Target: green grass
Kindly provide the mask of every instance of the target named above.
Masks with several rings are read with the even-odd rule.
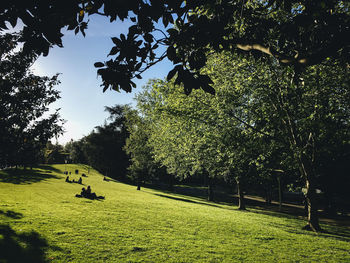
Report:
[[[175,195],[144,188],[140,191],[136,191],[136,187],[112,181],[102,181],[103,177],[94,170],[90,171],[87,178],[83,178],[83,184],[90,185],[97,195],[104,195],[107,199],[100,201],[73,197],[80,192],[82,185],[65,182],[63,172],[65,165],[53,165],[25,171],[0,171],[0,262],[141,262],[350,262],[350,228],[322,224],[329,233],[317,234],[301,230],[306,221],[297,218],[273,212],[269,213],[251,208],[246,212],[239,211],[235,207],[217,204],[190,197]],[[77,168],[87,174],[83,166],[67,165],[68,170],[73,172]],[[78,175],[71,174],[71,179],[79,179]]]

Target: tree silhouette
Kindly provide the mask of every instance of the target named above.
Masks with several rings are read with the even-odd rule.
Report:
[[[47,55],[50,47],[56,45],[62,47],[62,29],[74,30],[76,34],[80,32],[85,35],[90,15],[100,15],[109,18],[111,22],[118,20],[129,20],[132,24],[129,28],[127,35],[122,34],[118,37],[112,37],[113,46],[109,53],[112,58],[108,61],[95,63],[103,82],[103,89],[123,90],[129,92],[136,86],[132,78],[141,78],[140,74],[163,59],[168,58],[176,66],[169,72],[168,79],[177,75],[176,84],[183,83],[186,93],[190,93],[193,88],[201,88],[207,92],[214,93],[209,77],[201,74],[200,70],[205,66],[208,54],[212,51],[248,51],[257,56],[264,55],[273,56],[282,64],[293,65],[298,72],[302,67],[321,63],[328,57],[338,58],[348,64],[350,60],[350,1],[334,0],[330,1],[318,0],[258,0],[248,1],[208,0],[150,0],[132,0],[123,2],[104,0],[74,0],[70,1],[7,1],[0,6],[0,29],[6,29],[6,21],[15,26],[19,17],[25,25],[19,41],[24,42],[24,49]]]
[[[60,97],[58,92],[53,87],[59,83],[57,75],[51,78],[36,76],[30,72],[29,68],[36,58],[38,56],[32,52],[29,54],[24,54],[22,50],[15,51],[16,46],[19,36],[7,34],[0,36],[1,63],[0,72],[0,87],[1,91],[0,102],[0,166],[17,165],[32,165],[38,162],[41,151],[45,146],[48,140],[54,136],[62,133],[63,129],[61,126],[62,120],[57,111],[45,118],[44,114],[49,110],[47,106],[55,101]]]

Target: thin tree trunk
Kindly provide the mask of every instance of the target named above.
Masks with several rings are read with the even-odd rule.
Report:
[[[271,185],[269,181],[266,185],[265,190],[266,195],[265,199],[266,205],[271,205],[272,198],[271,195],[272,195],[271,192]]]
[[[316,197],[316,191],[314,181],[314,177],[310,166],[307,161],[305,156],[302,156],[299,163],[302,174],[305,179],[306,183],[306,192],[305,196],[306,198],[308,223],[304,228],[310,230],[316,231],[317,232],[322,230],[319,224],[318,209]]]
[[[214,201],[214,186],[212,181],[213,180],[209,178],[208,187],[208,201]]]
[[[327,189],[325,189],[325,193],[324,191],[326,201],[325,208],[325,213],[330,216],[335,216],[336,214],[337,209],[336,208],[333,199],[333,192]]]
[[[309,229],[310,229],[317,232],[322,230],[319,224],[319,219],[318,215],[316,197],[316,193],[315,189],[310,181],[311,180],[307,180],[306,187],[307,185],[306,198],[308,210],[308,225],[304,228]]]
[[[174,175],[172,174],[171,173],[169,177],[169,181],[168,190],[170,191],[174,191]]]
[[[278,186],[279,200],[279,211],[283,210],[282,209],[282,194],[281,183],[281,179],[279,175],[277,178],[278,182]]]
[[[138,178],[137,183],[137,190],[141,190],[141,180],[142,179]]]
[[[244,197],[244,195],[241,183],[239,179],[236,179],[237,186],[237,190],[239,199],[238,209],[241,210],[246,210],[245,202]]]

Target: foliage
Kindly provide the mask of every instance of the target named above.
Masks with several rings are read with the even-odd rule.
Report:
[[[154,158],[168,168],[168,172],[183,178],[194,175],[201,174],[208,176],[209,194],[216,178],[225,177],[227,181],[235,180],[241,189],[247,177],[251,172],[254,165],[254,161],[257,157],[257,148],[253,139],[249,134],[249,130],[226,112],[231,104],[220,104],[221,99],[229,95],[230,90],[218,87],[216,98],[200,91],[195,91],[189,96],[184,95],[179,88],[174,87],[174,84],[159,80],[153,80],[145,87],[145,91],[137,96],[138,106],[143,112],[148,121],[153,124],[150,138],[150,142],[153,148]]]
[[[200,88],[210,93],[214,93],[210,79],[199,71],[206,65],[208,52],[215,51],[248,51],[257,56],[264,54],[276,58],[281,64],[292,65],[299,71],[301,67],[319,64],[329,57],[338,58],[346,63],[349,63],[349,34],[350,14],[349,1],[335,0],[331,1],[309,0],[298,1],[294,0],[254,0],[250,1],[194,0],[187,1],[181,0],[151,1],[133,0],[122,3],[103,0],[76,0],[67,2],[57,1],[50,2],[42,1],[14,1],[4,3],[0,9],[0,29],[6,29],[6,21],[15,26],[19,17],[23,22],[24,28],[21,40],[26,50],[32,50],[39,54],[47,55],[50,47],[56,45],[62,47],[62,36],[61,29],[65,28],[84,35],[88,25],[89,17],[95,15],[106,16],[112,22],[116,20],[128,20],[131,24],[127,35],[122,34],[118,37],[112,37],[113,46],[109,53],[112,58],[108,61],[95,63],[103,82],[103,89],[123,90],[129,92],[136,87],[133,78],[141,78],[140,74],[159,61],[168,58],[176,66],[168,73],[169,80],[177,74],[176,83],[182,84],[187,94],[193,89]]]
[[[116,105],[112,107],[106,107],[106,111],[110,114],[108,122],[101,126],[97,126],[91,133],[80,140],[84,154],[88,164],[105,175],[115,178],[121,179],[125,178],[126,170],[129,165],[129,158],[123,150],[128,133],[125,123],[125,110],[130,107],[126,106]]]
[[[78,141],[74,141],[72,140],[66,144],[64,148],[65,150],[65,151],[69,153],[69,160],[67,161],[74,163],[87,164],[87,157],[85,156],[84,149],[84,139],[82,139]]]
[[[129,173],[133,181],[137,182],[139,187],[142,181],[148,181],[158,179],[162,179],[158,176],[164,175],[163,169],[161,169],[159,164],[154,159],[152,153],[152,147],[149,142],[150,133],[150,129],[149,124],[145,119],[140,116],[137,110],[128,109],[125,114],[126,118],[126,125],[129,135],[125,143],[124,149],[130,157],[130,166],[128,167]]]
[[[338,153],[338,149],[347,149],[349,142],[349,83],[347,71],[336,62],[329,60],[323,65],[309,67],[305,73],[300,76],[300,83],[294,83],[295,73],[293,68],[281,67],[275,62],[254,61],[225,53],[213,55],[209,58],[206,72],[214,81],[217,96],[211,96],[195,90],[188,96],[183,95],[180,88],[176,88],[173,83],[156,80],[150,83],[144,92],[138,96],[139,106],[149,121],[154,123],[150,141],[154,148],[155,159],[167,167],[169,171],[179,176],[186,176],[202,170],[214,177],[220,174],[229,179],[234,178],[239,185],[249,184],[251,188],[259,182],[268,186],[282,176],[285,184],[290,183],[306,185],[309,210],[316,216],[315,188],[329,189],[326,182],[334,181],[334,177],[348,182],[342,173],[332,177],[329,169],[324,171],[324,166],[344,160],[344,153]],[[338,191],[333,188],[333,194]],[[317,228],[317,218],[314,223]],[[260,178],[256,177],[258,171]]]
[[[45,149],[45,163],[50,164],[60,164],[65,163],[68,159],[69,153],[65,152],[63,146],[56,144],[55,145],[50,142],[48,142]]]
[[[0,166],[25,165],[33,165],[39,161],[41,152],[49,139],[62,133],[63,132],[62,121],[57,110],[48,116],[48,105],[60,98],[59,93],[53,87],[59,84],[58,75],[53,76],[52,78],[36,76],[30,72],[29,68],[37,57],[32,51],[30,54],[24,54],[22,50],[17,47],[19,35],[12,35],[6,34],[0,36],[1,61],[0,74],[0,87],[1,91],[0,102]]]

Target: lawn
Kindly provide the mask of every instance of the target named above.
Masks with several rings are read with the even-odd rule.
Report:
[[[251,208],[247,211],[239,211],[233,206],[217,204],[200,199],[172,194],[145,188],[138,192],[134,186],[112,181],[104,181],[102,175],[92,169],[88,175],[86,167],[67,164],[67,169],[72,172],[71,179],[78,179],[82,172],[89,176],[83,178],[83,184],[91,186],[93,192],[105,196],[105,200],[90,200],[83,198],[76,198],[75,194],[80,193],[82,186],[74,183],[66,183],[64,173],[65,165],[53,165],[27,170],[0,171],[0,262],[224,262],[350,262],[350,228],[321,224],[329,232],[317,234],[300,229],[305,225],[305,221],[296,217]],[[75,169],[79,169],[79,175],[72,174]]]

